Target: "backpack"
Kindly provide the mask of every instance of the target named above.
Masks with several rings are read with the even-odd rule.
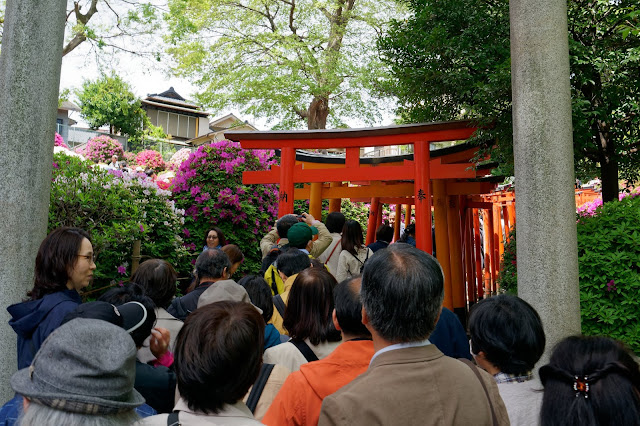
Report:
[[[262,261],[260,272],[261,276],[263,274],[265,279],[270,286],[274,295],[279,294],[278,290],[277,281],[281,279],[277,271],[277,260],[278,256],[282,253],[282,249],[278,245],[274,245]],[[271,272],[266,275],[267,271]]]

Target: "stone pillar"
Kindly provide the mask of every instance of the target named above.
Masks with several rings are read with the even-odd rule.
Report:
[[[568,335],[580,333],[577,241],[575,211],[571,103],[566,0],[510,0],[514,159],[517,194],[516,212],[518,269],[518,294],[535,308],[542,318],[547,339],[547,359],[549,352],[557,342]]]
[[[0,168],[2,175],[0,182],[0,280],[0,356],[4,361],[0,370],[0,397],[4,402],[14,396],[9,384],[10,377],[17,369],[16,336],[7,323],[9,319],[6,307],[23,299],[33,283],[33,271],[37,250],[46,233],[51,179],[53,148],[62,53],[66,1],[8,0],[6,10],[0,58]]]

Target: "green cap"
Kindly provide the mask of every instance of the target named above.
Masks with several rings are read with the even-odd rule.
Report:
[[[312,234],[313,235],[319,234],[317,228],[310,226],[306,223],[302,222],[298,222],[289,229],[287,233],[287,238],[290,245],[300,248],[304,248],[307,244],[312,238]]]

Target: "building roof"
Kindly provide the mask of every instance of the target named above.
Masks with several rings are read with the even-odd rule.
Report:
[[[76,111],[81,111],[79,107],[72,102],[65,99],[57,109],[59,110]]]
[[[175,91],[172,86],[168,90],[158,94],[149,94],[141,103],[151,105],[152,103],[161,104],[168,108],[173,108],[176,106],[196,112],[200,114],[209,115],[208,113],[204,113],[201,106],[188,101]]]

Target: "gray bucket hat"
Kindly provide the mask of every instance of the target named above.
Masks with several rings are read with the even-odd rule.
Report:
[[[244,288],[232,280],[222,280],[214,283],[201,294],[198,300],[197,306],[198,308],[215,302],[224,301],[229,301],[244,302],[252,304],[250,297]],[[262,315],[262,310],[253,304],[253,306]]]
[[[144,403],[144,399],[134,388],[136,347],[128,333],[122,328],[102,320],[90,319],[73,319],[52,332],[44,342],[35,356],[31,366],[20,370],[11,377],[11,386],[18,393],[36,402],[59,410],[85,414],[111,414],[134,408]]]

